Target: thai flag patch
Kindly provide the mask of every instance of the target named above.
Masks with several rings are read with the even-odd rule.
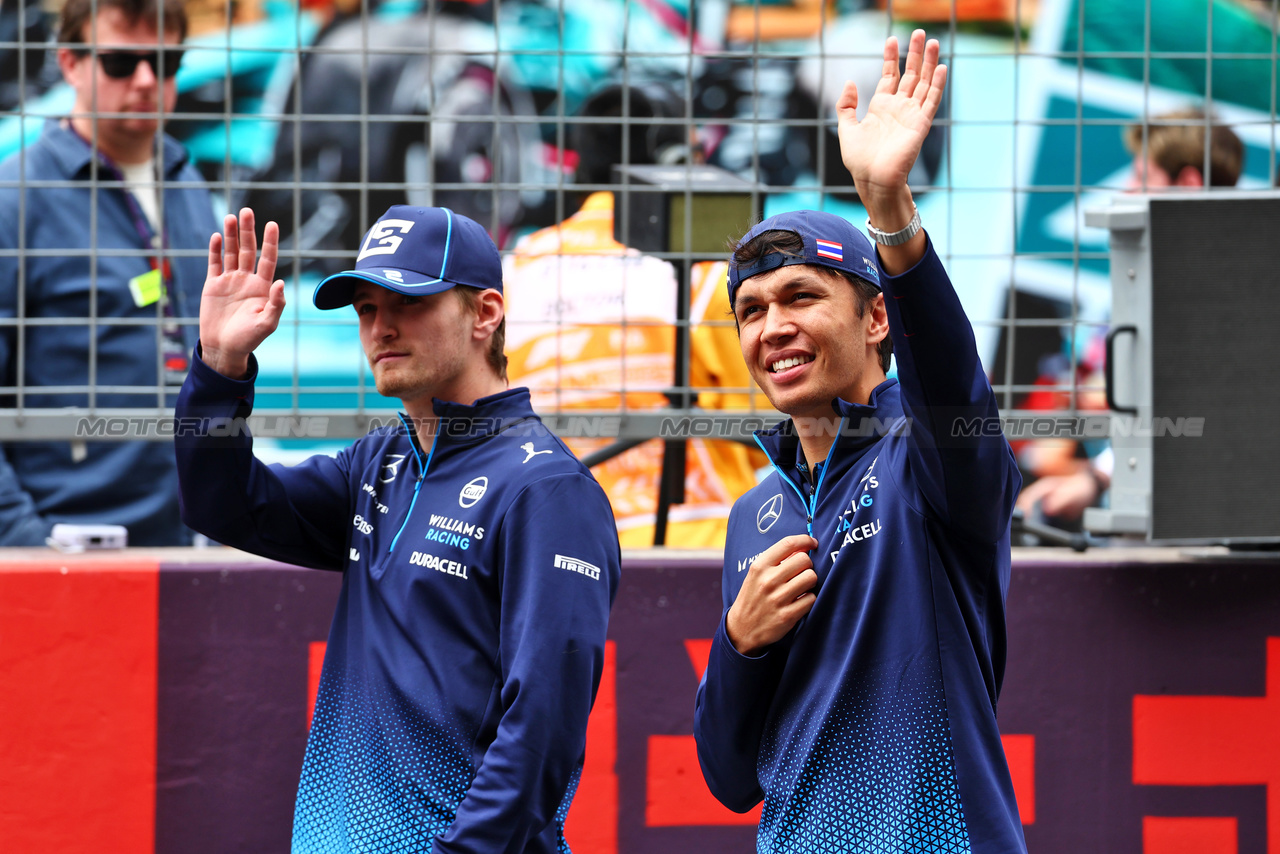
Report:
[[[843,255],[842,244],[830,241],[819,239],[815,239],[816,253],[819,257],[826,258],[843,262]]]

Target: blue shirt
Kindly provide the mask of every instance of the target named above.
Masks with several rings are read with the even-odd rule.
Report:
[[[697,701],[694,736],[710,790],[729,808],[742,812],[765,801],[758,836],[759,852],[817,852],[1013,854],[1026,848],[995,718],[1005,661],[1004,603],[1010,573],[1009,522],[1021,479],[1001,430],[981,429],[997,417],[996,403],[977,356],[972,331],[932,245],[920,263],[899,277],[881,277],[900,379],[881,382],[865,405],[834,401],[843,431],[813,476],[804,471],[790,420],[757,437],[776,470],[736,503],[730,517],[723,574],[723,604],[727,615],[756,556],[785,536],[809,532],[820,544],[811,556],[818,581],[816,603],[790,634],[755,658],[739,654],[727,637],[722,616]]]
[[[608,614],[620,579],[620,552],[609,502],[586,468],[542,425],[530,408],[528,389],[512,389],[467,405],[435,401],[440,426],[434,437],[419,437],[408,423],[375,430],[333,458],[319,455],[291,468],[255,461],[249,436],[228,426],[252,409],[253,382],[226,379],[197,359],[179,398],[177,416],[197,425],[176,440],[185,521],[217,540],[271,558],[345,573],[331,630],[297,798],[293,840],[294,852],[554,852],[564,850],[563,824],[581,767],[587,720],[602,670]]]
[[[85,140],[57,121],[49,121],[37,143],[0,164],[0,320],[22,316],[26,318],[84,318],[72,325],[26,326],[20,339],[15,326],[0,326],[0,385],[18,385],[19,341],[23,341],[21,382],[28,390],[89,383],[90,346],[96,349],[96,385],[149,387],[137,392],[114,391],[98,393],[94,405],[103,408],[173,405],[156,397],[159,357],[156,325],[115,325],[114,321],[155,320],[156,305],[138,306],[128,281],[151,270],[151,225],[137,220],[123,186],[101,165],[96,184],[91,183],[92,152]],[[5,444],[0,459],[0,545],[43,545],[53,522],[122,524],[129,529],[129,545],[177,545],[189,542],[190,532],[181,524],[177,508],[177,479],[169,441],[86,442],[84,459],[76,459],[68,442],[18,442]],[[204,182],[177,141],[163,137],[163,213],[169,251],[174,317],[195,318],[207,267],[209,237],[218,227]],[[85,407],[90,401],[84,393],[26,394],[24,408]],[[182,332],[187,348],[194,346],[198,327],[189,324]],[[97,329],[90,328],[90,313],[97,315]]]

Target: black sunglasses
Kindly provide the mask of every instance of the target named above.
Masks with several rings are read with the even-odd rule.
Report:
[[[134,52],[126,51],[98,51],[97,56],[106,75],[114,79],[127,79],[134,74],[140,62],[145,61],[157,77],[161,77],[161,57],[163,53],[163,76],[168,79],[176,75],[184,51],[175,47],[162,50]],[[82,56],[87,55],[91,52],[83,49],[77,52]]]

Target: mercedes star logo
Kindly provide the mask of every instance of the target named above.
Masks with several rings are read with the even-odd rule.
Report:
[[[384,457],[379,482],[384,483],[389,483],[395,480],[398,474],[398,469],[406,457],[406,454],[388,454]]]
[[[779,520],[784,496],[780,493],[772,497],[761,506],[757,516],[757,528],[760,533],[766,533]]]

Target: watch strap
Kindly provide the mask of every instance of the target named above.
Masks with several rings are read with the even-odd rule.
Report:
[[[909,223],[903,228],[894,232],[886,232],[876,228],[868,217],[866,228],[869,234],[877,244],[888,246],[902,245],[912,239],[920,230],[922,226],[920,214],[913,203],[913,214]]]

